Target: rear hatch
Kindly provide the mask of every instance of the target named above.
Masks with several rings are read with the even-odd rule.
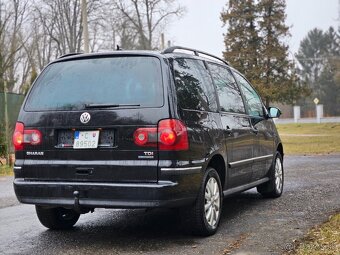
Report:
[[[36,81],[28,96],[18,121],[24,124],[26,130],[38,130],[41,134],[41,143],[32,145],[28,143],[24,145],[24,178],[35,180],[84,181],[107,182],[157,182],[158,151],[156,146],[138,146],[134,141],[134,133],[138,128],[149,127],[156,127],[159,120],[168,117],[164,105],[164,95],[161,62],[157,57],[147,56],[112,56],[110,57],[99,57],[72,59],[56,62],[48,66]]]

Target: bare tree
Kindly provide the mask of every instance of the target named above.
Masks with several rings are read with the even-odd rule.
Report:
[[[38,73],[50,62],[61,55],[74,52],[81,52],[83,47],[82,34],[82,20],[80,0],[0,0],[0,91],[3,79],[7,79],[10,90],[21,91],[26,91]],[[185,10],[174,0],[88,0],[88,17],[90,41],[90,48],[92,52],[104,50],[114,50],[117,43],[125,49],[157,49],[160,35],[165,30],[171,19],[182,15]]]
[[[25,49],[28,57],[34,69],[40,71],[52,60],[56,58],[60,54],[58,48],[57,44],[52,37],[48,36],[49,30],[43,25],[41,25],[40,19],[42,18],[38,12],[37,16],[31,16],[31,22],[30,41],[25,45]]]
[[[35,13],[37,13],[39,18],[37,21],[41,23],[43,27],[43,32],[55,42],[59,54],[65,54],[71,52],[76,52],[80,51],[81,46],[82,34],[81,17],[80,0],[46,0],[42,2],[38,1],[36,4],[35,9]]]
[[[135,28],[133,24],[118,10],[112,2],[105,3],[107,7],[104,11],[103,15],[106,16],[102,19],[102,23],[101,30],[95,29],[101,35],[99,40],[101,43],[101,45],[98,45],[98,49],[114,50],[117,44],[119,44],[121,48],[126,49],[134,49],[138,47],[138,33]]]
[[[25,40],[22,34],[22,30],[24,22],[26,18],[26,13],[28,1],[11,0],[0,2],[0,49],[1,47],[0,56],[0,81],[1,85],[4,80],[7,80],[9,90],[13,90],[18,77],[16,75],[22,71],[20,64],[20,60],[23,56],[21,51],[22,51]]]
[[[114,0],[114,7],[122,17],[122,25],[129,26],[130,33],[126,34],[123,34],[121,38],[123,42],[127,39],[134,41],[135,47],[133,48],[142,49],[147,49],[149,50],[157,48],[160,35],[172,17],[176,16],[180,16],[185,12],[184,8],[177,4],[175,0]],[[135,39],[132,37],[136,35]],[[124,35],[128,37],[124,38]]]

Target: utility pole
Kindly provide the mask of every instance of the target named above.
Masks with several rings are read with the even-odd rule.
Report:
[[[9,165],[11,161],[10,160],[10,155],[9,132],[9,127],[8,110],[7,93],[7,81],[4,81],[4,109],[5,127],[5,144],[6,148],[5,152],[6,158],[6,164],[8,164]]]
[[[161,50],[164,50],[165,48],[165,38],[164,33],[161,33]]]
[[[88,26],[87,9],[87,1],[85,0],[81,0],[82,18],[83,33],[84,45],[84,49],[85,53],[89,53],[89,37]]]

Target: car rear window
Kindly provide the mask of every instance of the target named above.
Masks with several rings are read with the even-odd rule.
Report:
[[[81,110],[85,108],[85,105],[98,104],[133,105],[137,105],[141,107],[159,107],[163,105],[163,91],[160,60],[156,57],[138,56],[129,56],[127,57],[115,57],[101,58],[81,59],[54,63],[47,67],[37,80],[29,95],[25,106],[25,110],[30,111],[67,110]]]

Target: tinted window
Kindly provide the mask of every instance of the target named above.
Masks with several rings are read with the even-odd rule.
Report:
[[[175,82],[178,100],[181,108],[188,109],[207,111],[217,111],[217,104],[214,89],[211,78],[202,61],[195,60],[191,59],[181,59],[183,58],[174,60],[174,68]]]
[[[249,83],[239,74],[234,72],[237,81],[239,82],[241,90],[244,95],[245,99],[245,104],[248,110],[250,116],[263,116],[263,108],[261,100],[259,96]]]
[[[239,113],[245,113],[244,107],[241,94],[235,80],[232,75],[227,68],[217,65],[213,64],[209,64],[210,69],[216,86],[219,99],[220,103],[221,110],[224,111]]]
[[[138,104],[142,107],[154,107],[163,105],[163,95],[161,71],[160,63],[159,59],[152,57],[113,57],[111,58],[105,58],[87,59],[59,62],[53,64],[48,67],[36,82],[28,98],[25,109],[29,111],[54,110],[71,110],[84,109],[85,104]]]

